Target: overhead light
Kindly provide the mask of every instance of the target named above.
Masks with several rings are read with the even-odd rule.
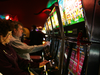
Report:
[[[8,20],[9,20],[10,16],[9,18],[9,15],[6,15],[5,19]]]

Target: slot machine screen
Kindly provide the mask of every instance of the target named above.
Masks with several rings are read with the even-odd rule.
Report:
[[[46,27],[46,30],[49,31],[49,27],[47,22],[45,23]]]
[[[46,24],[44,24],[44,26],[42,30],[43,33],[46,34]]]
[[[52,31],[52,26],[50,18],[50,15],[47,20],[48,26],[50,31]]]
[[[59,7],[60,11],[61,18],[63,26],[68,26],[81,22],[85,21],[84,20],[83,10],[81,0],[58,0]]]
[[[53,29],[59,28],[59,26],[57,14],[55,7],[54,7],[50,14],[51,16],[51,20],[53,25]]]
[[[49,31],[48,21],[46,21],[45,23],[46,27],[45,25],[46,29],[47,35],[50,35],[50,29]]]
[[[84,65],[83,65],[85,61],[86,51],[86,46],[81,45],[80,48],[79,61],[79,63],[78,68],[79,66],[78,72],[76,72],[77,68],[77,61],[78,63],[77,54],[77,48],[78,46],[74,44],[74,47],[73,45],[72,50],[70,58],[68,70],[69,70],[68,74],[71,75],[77,75],[75,74],[80,75],[81,75],[81,72],[85,70],[82,70]]]

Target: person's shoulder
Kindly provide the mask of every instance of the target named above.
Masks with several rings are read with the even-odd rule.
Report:
[[[17,39],[12,36],[10,39],[10,41],[15,41]]]
[[[21,43],[21,40],[19,38],[11,37],[9,44],[12,45],[12,44],[16,44]]]

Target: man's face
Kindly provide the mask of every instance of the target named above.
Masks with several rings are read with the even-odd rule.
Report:
[[[18,28],[15,33],[16,33],[17,38],[18,37],[21,37],[23,32],[23,28],[19,23]]]

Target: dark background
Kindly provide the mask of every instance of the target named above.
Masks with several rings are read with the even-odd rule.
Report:
[[[25,26],[23,27],[28,27],[26,28],[30,29],[31,25],[34,24],[37,26],[42,26],[43,27],[46,20],[48,16],[48,15],[42,12],[40,13],[39,12],[43,10],[43,9],[47,7],[47,4],[49,0],[0,0],[0,15],[6,14],[10,14],[16,16],[17,14],[18,20]],[[38,13],[39,13],[37,16],[36,13]]]

